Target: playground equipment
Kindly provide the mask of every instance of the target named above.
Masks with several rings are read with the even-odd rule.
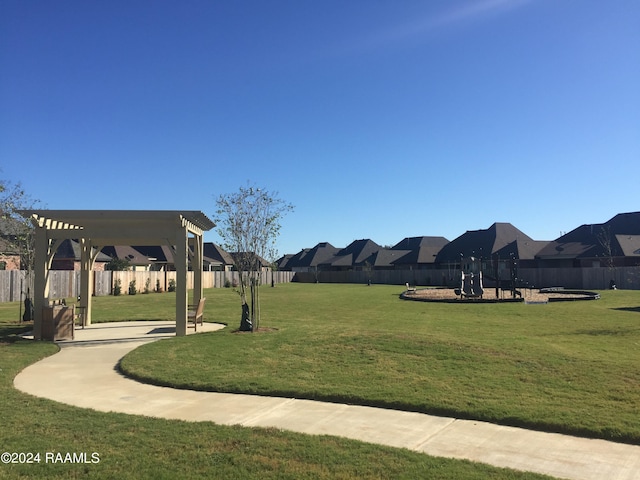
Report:
[[[461,288],[461,296],[468,298],[482,298],[484,291],[482,281],[482,271],[477,275],[473,273],[466,274],[462,271]]]
[[[460,294],[461,298],[482,298],[484,291],[482,279],[481,261],[473,257],[469,257],[465,262],[464,258],[461,262],[461,281]]]

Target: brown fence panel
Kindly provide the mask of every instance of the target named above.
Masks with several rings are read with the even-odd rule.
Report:
[[[11,270],[0,270],[0,302],[7,302],[20,301],[24,299],[25,295],[28,291],[33,291],[33,281],[28,279],[25,271]]]
[[[577,288],[588,288],[583,286],[583,279],[580,269],[566,268],[545,268],[535,269],[537,268],[525,269],[518,269],[518,279],[529,284],[537,288],[554,287]]]
[[[309,272],[296,272],[293,281],[303,283],[348,283],[366,284],[370,282],[374,284],[402,285],[406,284],[427,286],[436,285],[442,285],[442,272],[434,270],[385,270],[361,271],[331,271]]]
[[[614,268],[598,267],[591,268],[556,268],[522,269],[518,271],[520,279],[539,288],[557,286],[568,288],[574,288],[596,290],[608,289],[613,279],[618,289],[640,289],[640,267],[618,267]]]
[[[49,299],[55,299],[73,297],[77,296],[75,287],[76,283],[76,271],[57,271],[49,271]]]

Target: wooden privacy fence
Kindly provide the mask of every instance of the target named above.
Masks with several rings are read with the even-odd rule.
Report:
[[[518,269],[518,279],[538,288],[556,286],[571,288],[601,290],[609,288],[612,278],[619,289],[629,289],[640,290],[640,267],[618,267],[613,270],[602,266],[592,268],[544,268]],[[369,282],[376,284],[389,284],[402,285],[406,284],[426,286],[442,286],[454,283],[459,277],[459,272],[448,272],[447,270],[429,269],[421,270],[355,271],[339,271],[297,272],[293,281],[305,283],[356,283],[365,284]]]
[[[136,293],[155,292],[159,286],[160,291],[168,291],[171,280],[176,281],[176,272],[150,271],[95,271],[94,276],[94,295],[99,296],[111,295],[118,278],[120,282],[121,294],[127,295],[131,282],[135,281]],[[51,270],[49,274],[49,298],[76,298],[80,292],[80,271]],[[0,271],[0,302],[21,301],[27,291],[28,285],[26,272],[14,270]],[[203,288],[221,288],[227,286],[233,286],[239,283],[239,272],[203,272]],[[294,272],[261,272],[261,284],[268,284],[289,283],[294,276]],[[193,288],[193,272],[188,272],[188,289]],[[34,291],[32,285],[29,291]]]
[[[640,267],[619,267],[613,268],[599,267],[591,268],[560,268],[520,269],[518,273],[519,277],[535,287],[543,287],[562,286],[566,288],[573,288],[595,290],[603,290],[609,288],[612,279],[615,283],[618,289],[640,290]]]
[[[451,273],[444,270],[401,270],[375,271],[314,272],[299,273],[279,271],[261,273],[261,284],[297,282],[308,283],[366,283],[403,285],[407,283],[424,286],[428,285],[437,286],[445,285],[452,280],[447,276]],[[608,289],[612,278],[619,289],[629,289],[640,290],[640,267],[618,267],[614,269],[596,267],[594,268],[559,268],[519,269],[518,278],[536,288],[556,286],[598,290]],[[97,296],[111,295],[117,279],[120,279],[121,291],[123,295],[128,293],[130,282],[134,280],[137,292],[142,293],[147,288],[153,293],[159,284],[161,291],[167,291],[171,280],[175,280],[176,272],[151,272],[129,271],[115,272],[94,272],[94,291]],[[78,296],[80,289],[80,271],[50,271],[49,284],[49,298],[73,298]],[[0,302],[20,301],[29,287],[25,271],[6,270],[0,272]],[[238,272],[203,272],[203,288],[220,288],[238,285]],[[188,288],[193,288],[193,272],[188,273]]]
[[[33,280],[29,281],[26,271],[12,270],[2,270],[0,273],[0,302],[20,301],[20,300],[24,299],[27,291],[33,292]]]
[[[310,283],[347,283],[366,284],[369,282],[377,284],[403,285],[407,283],[414,285],[445,285],[447,280],[446,275],[446,271],[443,279],[443,271],[437,270],[377,270],[369,271],[355,270],[353,271],[330,271],[308,272],[297,272],[294,278],[293,282]]]

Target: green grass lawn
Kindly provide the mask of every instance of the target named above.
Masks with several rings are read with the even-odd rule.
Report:
[[[110,479],[189,479],[208,478],[231,479],[430,479],[479,479],[530,480],[549,477],[496,468],[464,461],[436,458],[406,450],[383,447],[329,436],[311,436],[268,429],[221,426],[206,422],[196,423],[157,419],[113,413],[103,413],[69,406],[24,394],[13,388],[13,378],[21,369],[58,350],[55,344],[18,339],[15,334],[25,329],[15,320],[11,321],[18,304],[0,305],[0,402],[2,418],[0,426],[0,452],[32,452],[41,454],[40,464],[0,464],[0,478],[14,479],[25,478],[61,479],[79,478]],[[46,452],[59,453],[98,453],[99,464],[57,464],[45,463]],[[170,294],[156,296],[155,301],[166,304],[158,310],[171,309]],[[115,298],[114,303],[132,300]]]
[[[640,291],[602,291],[602,300],[539,305],[511,304],[451,304],[399,301],[400,286],[288,284],[262,290],[262,325],[278,330],[253,334],[232,332],[239,323],[239,301],[236,293],[227,289],[207,290],[206,320],[228,323],[231,327],[215,333],[167,340],[146,345],[125,356],[120,368],[129,375],[153,383],[184,388],[326,400],[433,413],[640,444],[638,409],[640,400]]]

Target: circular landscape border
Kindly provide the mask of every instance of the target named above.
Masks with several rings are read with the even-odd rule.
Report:
[[[475,303],[513,303],[544,304],[552,302],[587,300],[595,300],[601,298],[597,292],[575,289],[566,289],[562,287],[550,287],[537,290],[526,288],[518,289],[518,294],[514,299],[510,290],[501,290],[502,298],[496,298],[494,295],[495,288],[485,288],[485,294],[482,298],[478,297],[472,298],[461,298],[456,289],[448,288],[425,288],[413,290],[407,290],[400,294],[400,298],[404,300],[427,302],[452,303],[464,304]]]

